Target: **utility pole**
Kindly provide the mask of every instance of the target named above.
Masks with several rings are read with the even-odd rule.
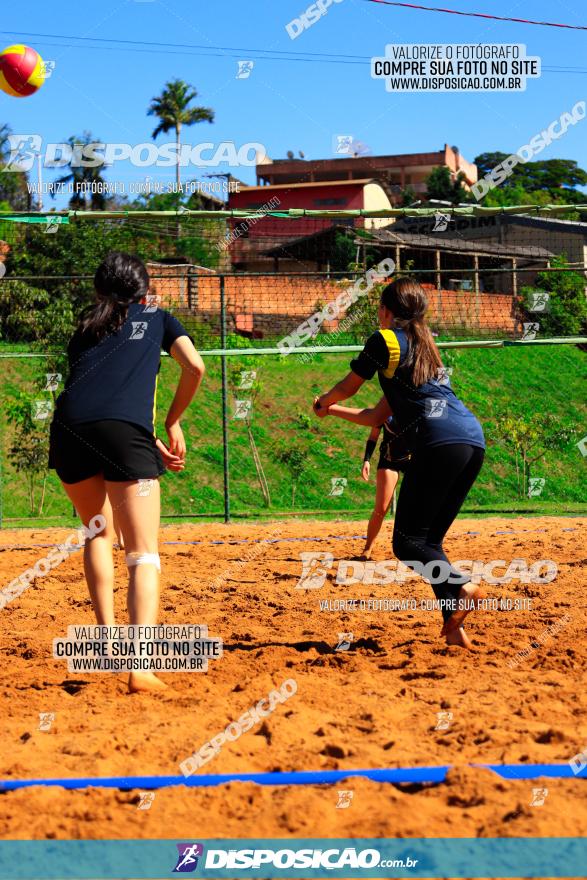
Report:
[[[37,180],[38,190],[37,197],[38,211],[41,212],[43,211],[42,179],[42,155],[40,151],[37,154]]]

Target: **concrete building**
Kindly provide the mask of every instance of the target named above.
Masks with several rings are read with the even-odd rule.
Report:
[[[410,186],[418,196],[426,193],[426,179],[434,168],[446,166],[454,179],[461,171],[464,176],[464,186],[468,189],[478,180],[477,166],[465,160],[458,149],[445,144],[442,150],[429,152],[378,156],[341,156],[337,158],[314,160],[289,159],[273,160],[266,156],[257,163],[257,182],[262,186],[372,179],[378,181],[394,203],[399,201],[400,191]]]

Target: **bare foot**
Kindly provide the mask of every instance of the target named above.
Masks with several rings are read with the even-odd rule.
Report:
[[[464,648],[468,650],[472,650],[472,644],[462,627],[450,629],[446,634],[446,641],[447,645],[455,645]]]
[[[361,555],[357,558],[364,561],[370,561],[372,557],[372,549],[368,548],[370,549],[365,548]]]
[[[148,692],[160,692],[168,690],[168,686],[153,673],[147,672],[132,672],[129,676],[128,687],[129,693]]]
[[[463,586],[459,593],[457,605],[457,610],[453,612],[449,619],[445,623],[441,631],[441,635],[446,635],[451,630],[460,628],[470,612],[477,609],[480,602],[485,599],[487,594],[481,586],[468,583]]]

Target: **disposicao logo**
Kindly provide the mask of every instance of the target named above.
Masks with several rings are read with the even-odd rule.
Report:
[[[189,873],[194,872],[198,864],[198,858],[202,856],[204,851],[203,845],[199,843],[178,843],[176,845],[179,853],[176,865],[173,870],[174,873]]]

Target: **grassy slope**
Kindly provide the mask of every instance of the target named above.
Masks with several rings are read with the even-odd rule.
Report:
[[[373,484],[366,485],[360,480],[359,471],[367,431],[334,419],[318,421],[309,414],[312,397],[330,386],[348,369],[348,354],[317,355],[313,363],[303,367],[297,357],[230,358],[230,369],[257,369],[261,387],[253,409],[252,430],[271,492],[271,510],[265,509],[244,421],[230,420],[231,507],[234,514],[309,510],[329,512],[356,511],[364,515],[373,499]],[[586,501],[584,490],[586,461],[574,445],[562,452],[550,453],[535,467],[534,475],[547,478],[541,498],[522,501],[517,498],[515,468],[511,453],[493,440],[489,426],[492,419],[507,413],[537,418],[549,412],[576,427],[579,439],[587,433],[587,424],[584,389],[587,372],[587,355],[571,345],[521,348],[461,350],[446,355],[445,362],[453,365],[452,386],[484,423],[489,449],[484,469],[464,509],[512,509],[528,512],[560,512],[575,510]],[[187,472],[164,478],[164,514],[219,514],[222,510],[222,447],[220,365],[216,359],[208,359],[206,384],[184,423],[190,456]],[[3,456],[3,517],[23,517],[29,513],[25,480],[15,472]],[[304,450],[306,468],[296,488],[295,503],[292,507],[292,479],[285,466],[276,459],[275,449],[293,444]],[[12,387],[29,387],[36,361],[3,360],[2,396]],[[175,385],[176,365],[166,358],[163,362],[159,385],[158,418],[161,423]],[[54,477],[50,474],[44,516],[69,516],[71,512]],[[366,405],[378,399],[378,384],[368,382],[355,400]],[[332,477],[345,477],[349,483],[342,497],[329,497]],[[10,446],[11,432],[3,425],[3,452]]]

